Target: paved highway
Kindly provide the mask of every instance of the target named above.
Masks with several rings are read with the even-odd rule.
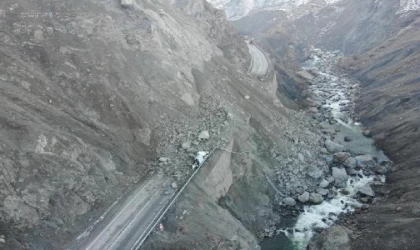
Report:
[[[151,228],[167,206],[171,199],[175,195],[175,191],[170,187],[170,183],[162,176],[156,176],[144,184],[121,204],[115,208],[113,213],[111,213],[88,234],[82,241],[69,249],[102,250],[115,250],[120,249],[129,250],[133,250],[145,240]]]
[[[250,72],[252,74],[258,76],[265,76],[267,73],[269,64],[267,58],[263,52],[256,46],[253,44],[247,43],[248,45],[249,51],[251,55],[252,59],[252,66]]]

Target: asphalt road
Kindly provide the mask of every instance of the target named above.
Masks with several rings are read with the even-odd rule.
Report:
[[[171,184],[161,176],[156,176],[143,185],[135,192],[114,209],[115,212],[108,214],[106,218],[100,223],[78,244],[70,249],[101,250],[115,250],[119,249],[130,250],[135,250],[137,246],[145,240],[148,232],[167,205],[175,194],[174,190],[168,185]]]
[[[248,45],[249,51],[251,55],[252,59],[252,66],[250,72],[252,74],[258,76],[265,76],[267,73],[269,64],[267,58],[263,52],[256,46],[253,44],[247,43]]]

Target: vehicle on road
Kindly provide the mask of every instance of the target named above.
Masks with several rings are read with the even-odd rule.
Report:
[[[197,154],[197,155],[194,160],[194,165],[193,163],[192,168],[193,170],[201,166],[205,161],[208,158],[209,154],[209,153],[205,151],[199,151]]]

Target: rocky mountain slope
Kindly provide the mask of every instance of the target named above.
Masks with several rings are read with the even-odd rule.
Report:
[[[259,79],[249,75],[250,57],[246,43],[227,21],[222,10],[217,10],[204,0],[110,1],[3,0],[0,4],[0,110],[1,138],[0,249],[64,249],[111,205],[150,175],[162,173],[180,186],[191,173],[191,160],[197,150],[227,149],[216,152],[210,165],[177,203],[163,222],[165,231],[154,233],[145,245],[145,249],[257,249],[260,238],[276,234],[276,224],[301,209],[294,203],[302,194],[309,194],[312,199],[301,204],[322,201],[329,191],[320,188],[323,178],[335,181],[331,173],[332,155],[325,151],[325,140],[337,131],[326,128],[320,130],[320,119],[331,119],[326,111],[314,119],[305,112],[290,110],[284,106],[299,108],[303,100],[314,107],[319,105],[307,98],[308,79],[296,73],[300,68],[298,62],[309,44],[326,44],[327,49],[341,49],[348,53],[372,50],[369,57],[359,56],[341,62],[342,66],[351,71],[365,83],[362,87],[367,93],[360,97],[359,110],[362,120],[371,127],[374,137],[402,167],[389,178],[394,182],[389,200],[361,217],[358,224],[368,238],[360,238],[354,245],[360,248],[364,245],[380,246],[376,234],[389,235],[382,245],[396,246],[395,239],[416,243],[412,235],[404,237],[403,227],[408,224],[417,233],[416,179],[411,177],[416,171],[415,147],[407,142],[418,125],[416,83],[417,41],[416,1],[343,1],[331,6],[331,1],[245,1],[248,5],[274,8],[275,13],[286,13],[286,24],[277,19],[261,30],[263,36],[261,45],[272,54],[270,60],[276,70]],[[343,19],[344,12],[366,14],[366,18],[353,20]],[[391,91],[410,96],[401,98],[379,90],[385,82]],[[370,93],[376,96],[374,104],[381,105],[387,102],[386,110],[370,105]],[[391,219],[405,222],[384,226],[374,223]],[[268,18],[275,19],[273,12],[262,12],[261,23]],[[336,22],[323,33],[319,31],[331,20]],[[307,29],[308,22],[318,23],[313,30]],[[238,13],[253,13],[257,8],[249,8]],[[399,13],[384,21],[390,8],[392,13]],[[411,74],[394,76],[403,69]],[[399,62],[398,66],[389,64],[390,58]],[[349,30],[352,35],[342,39],[343,33]],[[233,1],[217,1],[234,6]],[[385,38],[389,38],[384,45],[377,44]],[[289,10],[300,10],[298,16]],[[395,80],[397,85],[388,85]]]
[[[149,175],[159,172],[181,185],[191,172],[191,157],[199,150],[212,150],[234,140],[233,150],[253,151],[251,155],[233,157],[233,179],[225,185],[233,193],[236,215],[219,206],[213,195],[203,196],[202,203],[208,205],[191,220],[193,231],[182,231],[166,241],[159,237],[159,247],[170,246],[172,241],[179,242],[173,246],[181,248],[204,241],[203,249],[214,249],[220,242],[206,239],[219,239],[230,244],[241,242],[251,248],[258,244],[256,236],[273,224],[279,218],[273,212],[276,194],[268,182],[262,182],[254,188],[255,181],[275,176],[272,166],[274,159],[267,160],[265,152],[271,151],[286,154],[286,133],[304,128],[297,126],[300,116],[284,108],[278,97],[285,100],[289,97],[276,92],[277,86],[272,71],[263,82],[248,74],[250,57],[246,43],[227,21],[223,12],[213,8],[205,1],[187,0],[165,1],[101,1],[5,0],[0,3],[0,90],[1,158],[0,249],[64,249],[112,204]],[[191,208],[203,193],[199,192],[185,198]],[[294,80],[288,84],[303,84],[296,76],[290,75]],[[243,195],[243,187],[247,187],[251,195]],[[319,142],[313,138],[310,142],[314,148]],[[261,211],[251,219],[245,215]],[[229,190],[215,190],[223,195]],[[216,227],[211,227],[213,221],[219,221]],[[203,131],[206,138],[198,138]],[[243,218],[242,224],[237,218]]]
[[[288,40],[289,45],[297,46],[312,46],[334,50],[339,50],[347,54],[363,52],[371,48],[399,31],[404,23],[410,21],[411,12],[401,14],[397,14],[403,10],[399,0],[381,1],[370,1],[353,0],[349,1],[339,1],[333,4],[319,5],[303,5],[291,11],[261,11],[254,13],[234,22],[239,31],[245,34],[250,34],[278,40]],[[257,23],[265,23],[255,28]],[[300,14],[294,15],[295,12]]]
[[[322,13],[325,9],[332,8],[340,8],[341,4],[346,4],[350,2],[357,2],[359,1],[337,0],[209,0],[216,8],[225,10],[229,20],[235,21],[260,12],[271,11],[286,11],[285,15],[292,19],[298,18],[310,14],[318,15],[322,17]],[[405,14],[420,9],[420,3],[416,0],[398,0],[398,9],[397,14]],[[366,4],[374,4],[381,5],[381,2],[377,1],[366,1],[358,3]],[[363,18],[363,15],[359,16]]]
[[[349,56],[339,64],[341,68],[360,80],[361,91],[355,108],[363,124],[370,129],[376,142],[397,163],[393,173],[389,174],[386,188],[381,191],[385,196],[382,201],[372,207],[370,211],[351,218],[356,226],[349,226],[357,233],[352,236],[352,249],[416,249],[419,243],[415,236],[420,229],[418,225],[419,213],[418,195],[416,193],[418,186],[418,149],[420,116],[418,92],[420,79],[418,72],[419,54],[419,2],[402,0],[373,1],[343,0],[297,17],[284,10],[250,12],[247,16],[234,22],[241,32],[255,37],[269,45],[278,56],[290,55],[289,50],[294,49],[297,56],[302,60],[306,59],[308,46],[321,47],[331,51],[339,50]],[[323,242],[333,239],[334,232],[344,230],[333,228],[329,237],[321,236]],[[321,249],[324,243],[316,242],[313,249]],[[347,246],[351,243],[347,240]]]
[[[419,183],[418,178],[418,168],[420,161],[418,153],[420,137],[419,127],[420,123],[420,74],[417,67],[420,62],[420,34],[419,30],[420,20],[420,12],[416,18],[413,12],[412,21],[408,23],[396,34],[365,53],[345,60],[342,66],[350,71],[362,81],[362,92],[359,98],[357,109],[361,119],[371,130],[378,145],[385,149],[386,151],[398,165],[389,177],[388,197],[370,212],[360,218],[361,227],[368,229],[364,237],[376,240],[372,241],[365,240],[363,245],[355,240],[355,249],[364,249],[368,244],[378,249],[401,249],[401,245],[408,249],[416,249],[419,243],[418,238],[414,236],[420,233],[419,220],[420,197],[417,193]]]

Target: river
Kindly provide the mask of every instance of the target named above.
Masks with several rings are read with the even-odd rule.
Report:
[[[358,83],[337,70],[335,66],[341,55],[335,52],[326,52],[318,49],[314,49],[309,59],[302,64],[302,68],[316,76],[311,80],[308,88],[311,93],[313,101],[319,104],[316,111],[314,108],[308,110],[308,117],[316,113],[320,118],[320,133],[330,130],[334,130],[333,142],[342,145],[341,151],[350,152],[353,156],[362,155],[368,155],[373,157],[379,166],[390,161],[382,151],[375,146],[373,139],[364,135],[362,125],[355,120],[354,107],[358,89]],[[357,194],[362,187],[378,182],[385,182],[385,175],[375,174],[373,170],[365,169],[355,169],[347,181],[346,188],[338,188],[330,185],[330,189],[337,194],[333,197],[325,200],[319,205],[303,205],[303,211],[293,221],[292,226],[289,220],[278,225],[277,236],[263,240],[261,244],[262,250],[298,250],[305,249],[311,238],[320,230],[327,228],[336,223],[341,214],[354,212],[356,208],[363,206]],[[343,189],[347,192],[339,192]],[[326,111],[321,115],[322,110]]]

